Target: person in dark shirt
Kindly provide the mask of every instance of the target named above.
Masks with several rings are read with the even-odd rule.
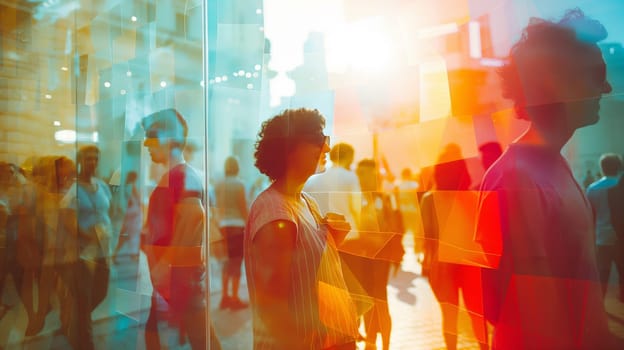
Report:
[[[494,324],[493,349],[607,349],[614,348],[608,326],[596,261],[594,221],[590,204],[561,153],[563,147],[578,129],[599,122],[600,97],[613,89],[607,80],[606,66],[597,43],[607,36],[606,29],[597,21],[587,17],[578,8],[567,12],[563,19],[557,22],[533,19],[524,30],[521,39],[512,48],[506,64],[501,68],[504,96],[513,100],[517,116],[530,122],[526,131],[515,140],[487,172],[482,182],[476,236],[488,258],[487,268],[482,271],[485,316]]]

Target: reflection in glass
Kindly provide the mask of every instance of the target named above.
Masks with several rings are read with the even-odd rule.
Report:
[[[228,251],[219,223],[216,187],[225,176],[223,165],[230,155],[238,160],[238,180],[248,207],[273,183],[255,167],[255,144],[263,122],[287,109],[318,109],[327,120],[323,135],[331,138],[333,144],[351,144],[355,154],[350,164],[328,160],[329,174],[341,167],[350,172],[364,158],[375,161],[379,188],[396,200],[403,213],[405,257],[395,275],[390,274],[386,288],[392,324],[390,347],[432,349],[445,347],[442,314],[429,278],[423,277],[423,193],[434,189],[435,167],[446,144],[457,144],[470,177],[469,191],[433,195],[438,211],[462,220],[440,220],[443,260],[487,267],[500,256],[503,241],[494,239],[483,247],[467,235],[465,240],[447,240],[474,224],[484,173],[496,173],[499,151],[489,154],[484,145],[498,144],[502,152],[519,149],[513,143],[531,126],[528,120],[516,118],[515,101],[504,98],[500,71],[510,62],[509,52],[533,18],[558,18],[575,6],[601,23],[609,34],[591,50],[606,63],[561,51],[562,66],[595,66],[571,75],[564,91],[557,90],[568,111],[568,126],[593,124],[576,130],[555,153],[565,160],[571,186],[580,181],[585,188],[601,179],[599,155],[620,152],[624,147],[623,129],[624,41],[620,15],[624,10],[623,1],[441,0],[436,1],[316,0],[184,0],[99,0],[4,0],[0,5],[0,348],[68,348],[82,340],[84,347],[145,349],[145,332],[155,290],[144,244],[148,235],[150,198],[170,169],[152,160],[145,143],[144,117],[174,107],[189,124],[183,158],[201,184],[204,228],[201,252],[205,271],[205,309],[206,339],[216,336],[224,349],[252,349],[254,341],[249,291],[246,264],[225,263]],[[110,188],[110,195],[95,195],[98,209],[109,198],[108,222],[109,254],[105,259],[110,278],[91,279],[106,274],[104,264],[87,265],[100,259],[80,230],[92,231],[88,189],[80,187],[76,172],[85,173],[77,155],[85,144],[99,148],[98,164],[90,179],[100,189]],[[608,326],[621,340],[622,305],[615,266],[604,259],[604,240],[596,238]],[[157,301],[159,341],[171,348],[190,348],[188,332],[180,331],[180,320],[168,320],[167,304],[162,297]],[[356,227],[360,193],[332,192],[321,196],[321,211],[354,211],[345,218]],[[500,231],[506,222],[499,214],[501,197],[493,191],[485,191],[479,213],[485,213],[488,230]],[[458,347],[478,348],[465,302],[459,298],[456,335]],[[524,85],[551,77],[551,66],[536,66],[527,74],[511,69]],[[232,296],[232,281],[238,281],[239,307],[219,308],[223,295]],[[524,89],[514,100],[549,98],[543,89]],[[613,222],[618,226],[619,199],[615,190]],[[96,308],[90,288],[105,296]],[[66,301],[69,294],[84,295],[84,300]],[[552,203],[581,203],[575,199],[545,203],[563,210]],[[350,197],[356,208],[346,209],[344,199]],[[544,180],[559,178],[547,171]]]

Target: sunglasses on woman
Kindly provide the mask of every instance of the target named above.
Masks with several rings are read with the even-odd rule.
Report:
[[[310,142],[321,147],[326,144],[330,147],[330,136],[328,136],[323,134],[319,134],[317,135],[305,135],[302,137],[304,141]]]

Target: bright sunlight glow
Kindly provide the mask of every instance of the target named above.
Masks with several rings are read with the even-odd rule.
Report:
[[[341,25],[334,28],[327,33],[327,58],[328,70],[336,72],[342,72],[350,70],[358,72],[367,72],[378,73],[393,69],[394,60],[396,59],[396,49],[393,44],[393,37],[387,32],[387,27],[381,19],[368,19],[360,21]]]

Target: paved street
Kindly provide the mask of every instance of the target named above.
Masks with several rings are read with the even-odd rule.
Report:
[[[151,286],[144,257],[137,263],[125,258],[112,271],[112,281],[107,299],[94,311],[94,331],[97,349],[141,349],[145,347],[142,334],[142,329],[150,304]],[[391,348],[396,350],[445,349],[441,331],[441,319],[440,310],[426,279],[420,277],[420,268],[410,248],[411,239],[406,238],[407,252],[402,269],[392,279],[388,287],[390,308],[393,321]],[[4,295],[4,302],[13,306],[0,321],[0,348],[11,349],[67,349],[68,345],[64,337],[59,333],[58,302],[53,300],[53,308],[47,318],[44,330],[37,336],[25,338],[24,333],[27,321],[23,307],[19,302],[12,285]],[[216,306],[220,297],[220,263],[211,260],[212,304],[211,314],[216,332],[221,341],[224,350],[251,350],[251,322],[249,309],[237,311],[218,310]],[[616,286],[612,284],[607,297],[606,306],[609,313],[611,330],[624,340],[624,305],[615,298]],[[460,318],[458,349],[479,349],[473,337],[466,313],[461,311]],[[163,330],[169,340],[169,348],[190,349],[188,345],[178,346],[175,332]],[[242,287],[242,299],[247,299],[246,288]]]
[[[420,350],[445,349],[441,328],[441,314],[439,306],[432,292],[427,280],[420,276],[420,267],[412,250],[413,240],[407,236],[404,242],[407,251],[402,268],[391,280],[388,289],[390,309],[393,321],[393,327],[391,339],[391,350]],[[234,312],[214,310],[213,314],[216,330],[222,341],[223,349],[251,349],[251,340],[248,335],[251,330],[250,314],[248,310]],[[624,341],[624,305],[615,298],[617,286],[612,282],[606,301],[606,306],[609,313],[611,330]],[[479,349],[478,344],[473,337],[467,312],[463,309],[460,313],[459,324],[458,349]],[[378,349],[382,347],[378,338]]]

